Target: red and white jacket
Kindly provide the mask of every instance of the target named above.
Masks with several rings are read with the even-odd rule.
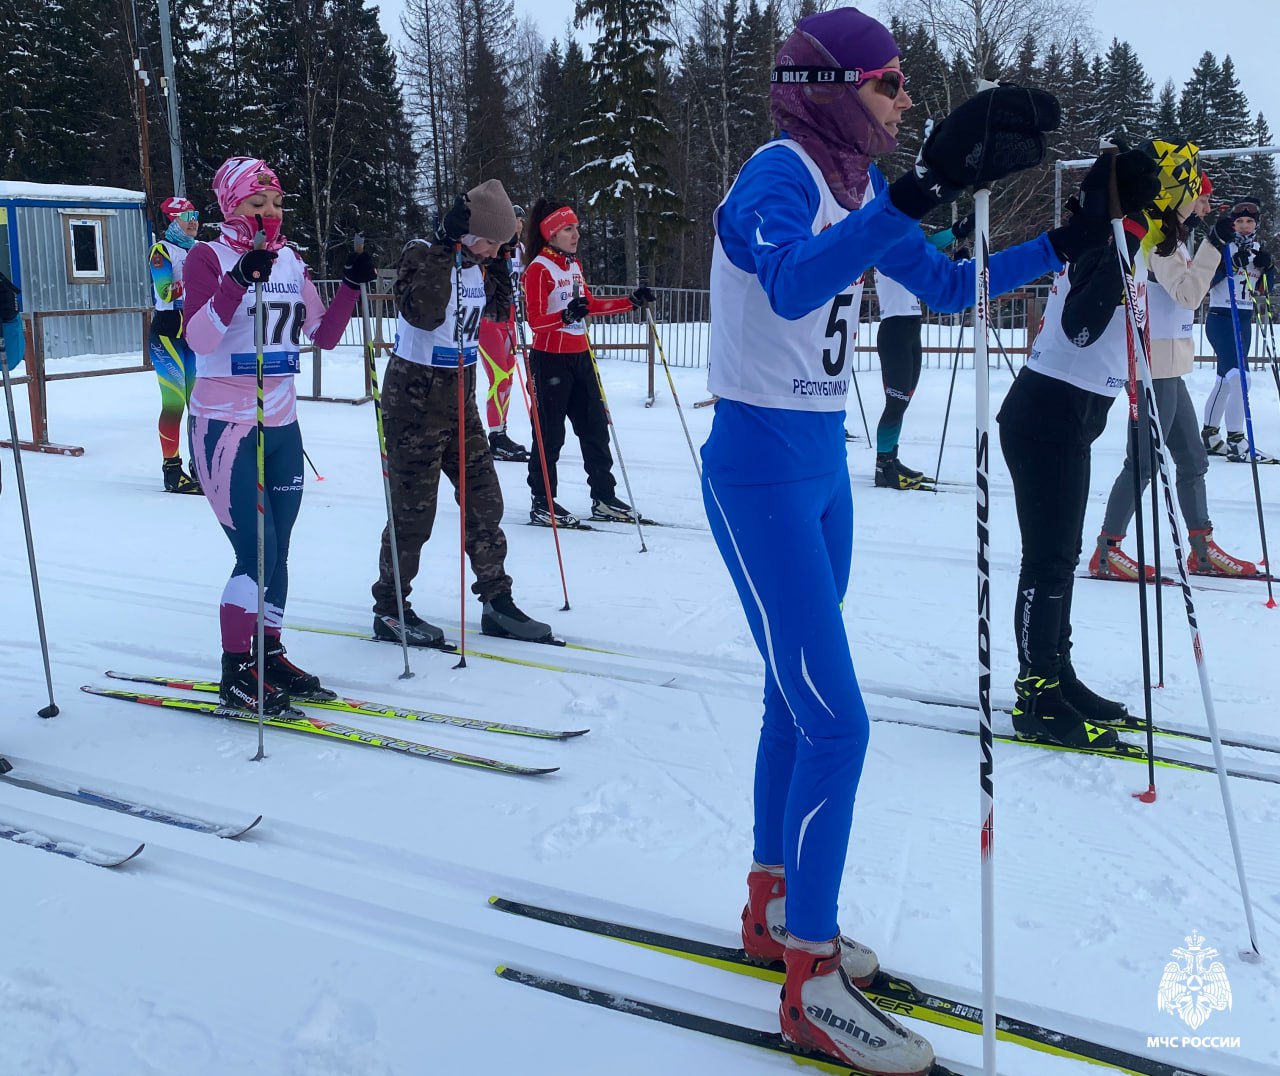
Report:
[[[538,256],[528,265],[523,277],[527,320],[533,335],[532,349],[553,353],[586,353],[587,345],[584,325],[581,321],[565,325],[561,315],[576,293],[588,299],[590,316],[624,313],[634,309],[632,301],[626,297],[604,299],[594,297],[588,288],[579,262],[545,245]]]

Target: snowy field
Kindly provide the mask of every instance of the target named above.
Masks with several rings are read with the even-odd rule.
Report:
[[[0,1073],[4,1076],[344,1076],[783,1073],[786,1059],[525,989],[494,976],[502,962],[764,1028],[776,1028],[776,988],[755,980],[493,911],[485,899],[501,894],[734,945],[750,856],[750,798],[762,668],[706,525],[692,462],[660,370],[657,406],[643,407],[644,367],[614,360],[603,369],[637,505],[670,527],[648,529],[642,554],[634,528],[561,534],[572,611],[563,602],[550,531],[526,527],[525,468],[501,464],[516,601],[570,641],[607,650],[538,648],[474,637],[476,648],[558,666],[557,670],[415,652],[413,681],[399,681],[400,650],[338,635],[287,631],[291,656],[342,694],[488,719],[592,732],[572,742],[545,742],[365,716],[349,723],[397,736],[560,771],[537,779],[497,775],[268,729],[266,761],[253,764],[254,728],[81,694],[107,670],[216,677],[219,599],[231,550],[202,499],[162,496],[155,426],[159,395],[150,373],[60,382],[49,389],[51,439],[86,447],[81,459],[25,454],[60,717],[35,718],[45,699],[11,457],[0,503],[1,751],[24,770],[223,818],[265,816],[241,841],[222,840],[0,785],[0,821],[109,846],[146,841],[142,856],[113,872],[0,840],[6,936],[0,951]],[[1212,774],[1161,768],[1157,803],[1138,803],[1146,768],[1130,762],[997,743],[995,757],[999,1008],[1203,1074],[1251,1076],[1280,1070],[1280,786],[1232,780],[1264,963],[1236,958],[1247,937],[1217,784]],[[862,442],[849,447],[856,511],[855,565],[844,617],[875,724],[842,892],[842,927],[877,950],[886,967],[975,1001],[979,991],[978,741],[884,719],[973,728],[973,712],[903,699],[902,695],[975,695],[974,503],[966,492],[897,493],[871,487],[873,455]],[[325,481],[309,480],[291,557],[290,624],[366,631],[384,509],[371,406],[301,404],[305,444]],[[1212,581],[1195,592],[1223,734],[1280,745],[1274,671],[1280,664],[1280,611],[1266,608],[1263,583]],[[1075,591],[1076,665],[1094,687],[1141,707],[1136,590],[1084,580]],[[1157,1009],[1157,992],[1170,952],[1195,930],[1222,953],[1233,1001],[1198,1031],[1239,1045],[1148,1049],[1146,1037],[1190,1035],[1181,1019]],[[1010,482],[993,450],[992,558],[996,704],[1009,704],[1015,665],[1010,623],[1018,550]],[[1165,589],[1166,686],[1155,693],[1157,721],[1196,730],[1205,726],[1180,598]],[[445,496],[412,599],[418,612],[457,633],[457,507]],[[1222,546],[1250,559],[1261,555],[1249,468],[1213,462],[1209,501]],[[934,470],[949,372],[928,370],[908,417],[900,455],[910,467]],[[1125,408],[1118,402],[1096,451],[1086,544],[1097,534],[1106,492],[1123,456]],[[972,372],[958,388],[941,476],[972,481]],[[999,1070],[1009,1076],[1055,1076],[1101,1069],[1002,1044]],[[695,445],[710,428],[702,370],[675,371]],[[1254,377],[1261,448],[1280,453],[1280,407],[1268,374]],[[979,1063],[979,1037],[919,1023],[943,1059]],[[569,438],[559,499],[573,512],[590,510],[575,441]],[[1280,468],[1261,469],[1273,550],[1280,541]],[[326,392],[354,392],[359,359],[327,359]],[[1277,755],[1228,748],[1229,764],[1280,778]],[[1208,760],[1206,744],[1169,739],[1161,753]],[[1213,377],[1203,368],[1190,381],[1199,406]],[[512,433],[528,444],[528,424],[517,398]],[[863,394],[876,412],[877,375],[862,375]],[[1009,374],[993,370],[993,401],[1004,395]],[[479,605],[467,595],[468,626],[478,626]]]

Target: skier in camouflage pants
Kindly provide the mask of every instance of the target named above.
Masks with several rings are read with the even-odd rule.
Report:
[[[490,179],[458,198],[431,241],[412,240],[400,255],[394,289],[398,313],[397,332],[382,399],[386,446],[401,584],[407,599],[420,565],[421,550],[433,531],[441,470],[457,490],[459,485],[458,404],[459,351],[462,365],[465,435],[466,551],[476,578],[472,590],[483,603],[482,630],[487,634],[545,643],[553,638],[550,627],[527,616],[512,602],[512,580],[505,570],[507,542],[501,526],[503,499],[485,429],[475,402],[477,335],[481,314],[499,322],[509,318],[512,295],[502,245],[513,240],[517,221],[501,183]],[[379,559],[379,577],[373,588],[375,637],[399,643],[400,636],[389,530],[384,528]],[[404,630],[409,645],[439,647],[445,642],[442,630],[417,616],[405,601]],[[461,248],[462,268],[454,260]]]

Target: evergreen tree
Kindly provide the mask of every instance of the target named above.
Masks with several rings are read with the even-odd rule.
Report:
[[[1154,131],[1157,136],[1173,143],[1184,142],[1179,114],[1177,93],[1173,80],[1169,79],[1164,83],[1155,104]]]
[[[472,41],[471,78],[467,87],[467,111],[462,166],[463,186],[469,188],[486,179],[495,178],[510,188],[513,178],[513,143],[508,102],[508,89],[500,69],[500,61],[480,30]]]
[[[1280,209],[1280,191],[1278,187],[1276,160],[1273,154],[1259,154],[1248,157],[1242,164],[1241,185],[1243,194],[1256,200],[1261,213],[1258,229],[1264,244],[1274,257],[1280,254],[1280,221],[1276,218]],[[1273,144],[1272,136],[1265,117],[1260,111],[1256,116],[1250,141],[1253,145],[1264,146]],[[1206,167],[1212,177],[1218,161],[1206,162]],[[1280,299],[1273,297],[1273,306],[1280,314]],[[1214,200],[1217,201],[1217,182],[1216,177]]]
[[[544,118],[538,177],[539,181],[536,193],[554,196],[576,203],[581,203],[581,183],[574,178],[583,158],[577,144],[577,132],[584,118],[590,91],[590,73],[585,54],[577,41],[570,38],[561,57],[559,42],[553,39],[539,74],[539,109]]]
[[[639,272],[639,241],[657,226],[655,217],[673,208],[677,196],[670,189],[664,159],[670,134],[656,107],[663,60],[670,43],[656,36],[670,22],[667,8],[658,0],[577,0],[576,17],[579,25],[591,19],[597,23],[598,36],[592,47],[590,105],[580,129],[579,144],[588,159],[577,171],[588,191],[586,207],[604,217],[605,227],[620,223],[625,257],[618,269],[620,279],[636,280]]]
[[[1097,135],[1115,134],[1133,145],[1150,136],[1154,120],[1155,108],[1152,95],[1154,87],[1135,51],[1129,43],[1113,39],[1107,52],[1096,67]]]
[[[739,133],[736,169],[740,169],[747,156],[758,146],[772,137],[775,132],[769,102],[770,74],[783,37],[777,0],[767,0],[763,7],[755,0],[749,0],[739,36],[738,62],[733,85],[738,116],[737,129]]]
[[[1220,147],[1212,104],[1217,85],[1221,78],[1221,68],[1213,54],[1207,51],[1201,56],[1188,81],[1184,85],[1179,101],[1179,119],[1182,132],[1185,138],[1203,148]]]

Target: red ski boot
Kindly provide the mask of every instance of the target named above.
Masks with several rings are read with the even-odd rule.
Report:
[[[1212,529],[1189,531],[1189,539],[1191,547],[1187,563],[1189,573],[1199,575],[1217,575],[1233,577],[1251,577],[1259,575],[1259,569],[1255,563],[1231,556],[1223,550],[1212,540]]]
[[[748,877],[748,902],[742,912],[742,932],[743,948],[750,960],[765,965],[783,962],[787,936],[785,921],[785,902],[786,884],[782,866],[763,866],[754,862]],[[865,987],[871,984],[880,969],[878,959],[872,949],[844,937],[842,951],[845,971],[857,986]]]
[[[786,976],[779,1005],[782,1037],[801,1048],[822,1052],[873,1076],[922,1076],[931,1070],[935,1054],[929,1042],[892,1019],[861,993],[843,970],[841,938],[816,944],[789,937],[785,950]]]
[[[1099,535],[1096,548],[1089,563],[1089,573],[1096,578],[1131,581],[1135,582],[1140,578],[1139,565],[1121,549],[1120,544],[1125,535],[1112,535],[1104,532]],[[1145,569],[1146,580],[1152,584],[1156,581],[1155,567],[1147,565]]]

